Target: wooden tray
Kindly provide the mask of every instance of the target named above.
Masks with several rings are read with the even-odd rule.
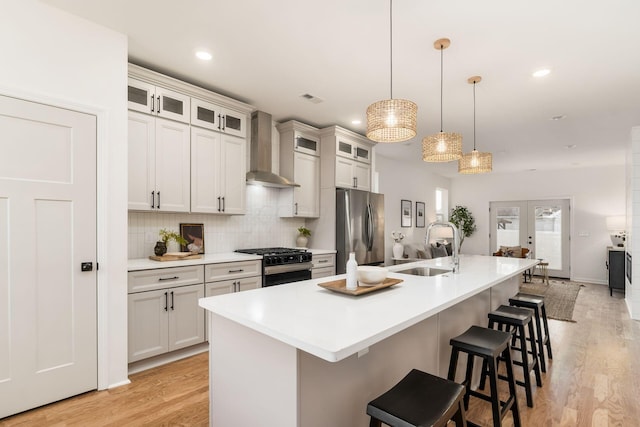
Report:
[[[199,254],[195,254],[188,252],[175,252],[173,253],[167,253],[161,256],[149,256],[149,259],[156,261],[169,261],[184,260],[199,259],[203,256]]]
[[[327,289],[337,292],[356,296],[372,292],[395,285],[403,281],[402,279],[398,279],[386,278],[383,282],[377,285],[371,286],[359,286],[354,290],[350,290],[346,289],[346,279],[328,282],[318,283],[318,285]]]

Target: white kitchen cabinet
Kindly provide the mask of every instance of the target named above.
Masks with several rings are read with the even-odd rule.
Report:
[[[293,217],[316,218],[320,215],[320,142],[317,129],[302,123],[294,121],[290,121],[277,126],[280,136],[280,174],[296,183],[299,187],[281,189],[279,193],[279,216],[284,217]]]
[[[134,112],[129,112],[128,129],[128,143],[129,155],[128,159],[129,203],[129,210],[179,212],[188,212],[190,205],[190,144],[189,125]]]
[[[246,131],[247,118],[245,114],[205,101],[195,98],[191,98],[191,125],[202,127],[209,129],[244,138],[246,138]]]
[[[360,189],[358,190],[370,191],[370,177],[371,171],[369,165],[354,160],[341,157],[336,157],[336,166],[335,183],[336,187]]]
[[[205,266],[205,297],[220,295],[252,289],[256,289],[262,287],[262,262],[258,260],[244,261],[210,264]]]
[[[322,154],[321,188],[337,187],[371,191],[371,168],[374,143],[370,141],[363,136],[337,126],[330,127],[320,130],[321,144],[326,147],[335,147],[335,151],[324,150]]]
[[[198,300],[204,297],[204,288],[202,284],[185,286],[128,294],[128,357],[129,363],[200,343],[205,342],[204,311],[198,305]]]
[[[335,254],[324,254],[320,255],[314,254],[312,260],[312,268],[311,272],[312,276],[312,279],[327,277],[335,275]]]
[[[245,210],[246,172],[246,140],[235,136],[223,134],[206,129],[191,127],[191,212],[196,213],[231,214],[243,214]]]
[[[149,83],[140,80],[129,78],[128,83],[128,109],[131,110],[182,122],[189,123],[190,119],[190,97],[186,95]]]

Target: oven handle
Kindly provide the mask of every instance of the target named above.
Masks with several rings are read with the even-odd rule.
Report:
[[[285,265],[268,266],[264,267],[264,275],[269,275],[281,273],[292,272],[298,271],[311,270],[312,266],[312,262],[305,262],[306,263],[283,264]]]

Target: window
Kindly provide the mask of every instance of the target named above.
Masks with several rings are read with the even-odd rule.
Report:
[[[448,190],[441,188],[436,188],[435,193],[435,205],[436,221],[448,221]]]

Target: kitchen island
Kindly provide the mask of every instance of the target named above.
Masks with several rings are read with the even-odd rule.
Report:
[[[209,312],[208,329],[210,348],[210,420],[214,426],[348,426],[367,425],[366,403],[393,385],[413,367],[445,377],[450,355],[449,339],[474,324],[486,326],[488,312],[517,292],[522,272],[536,264],[538,260],[479,256],[460,256],[460,273],[428,277],[409,275],[397,272],[415,266],[450,268],[451,258],[442,258],[389,267],[389,277],[404,280],[395,286],[357,297],[333,292],[318,286],[318,283],[345,278],[341,275],[202,299],[199,304]]]

